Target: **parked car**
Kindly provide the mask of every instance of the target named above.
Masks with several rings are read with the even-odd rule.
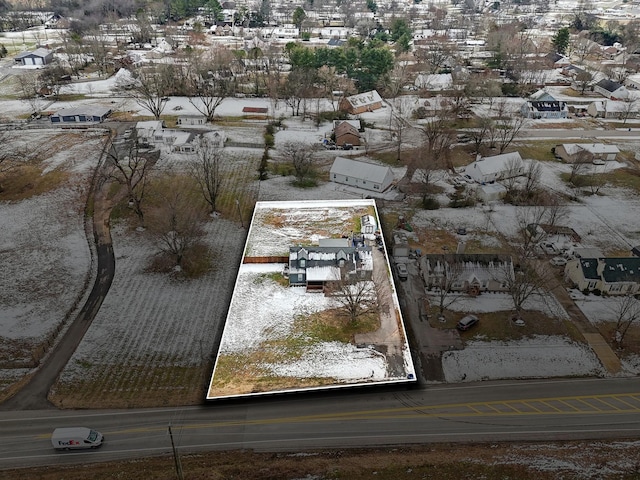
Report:
[[[550,261],[550,263],[556,266],[563,266],[567,264],[567,259],[563,257],[557,256],[558,257],[553,257]]]
[[[408,270],[405,264],[401,263],[397,263],[396,266],[397,273],[400,280],[407,280],[408,276]]]
[[[345,150],[353,150],[354,146],[352,144],[348,143],[344,143],[342,146],[342,149]]]
[[[474,315],[468,315],[464,317],[457,323],[456,328],[461,331],[465,331],[469,329],[478,323],[479,321],[478,317]]]
[[[460,227],[456,229],[456,233],[459,235],[466,235],[467,233],[467,229],[464,227]]]
[[[544,242],[540,244],[540,248],[547,254],[557,254],[558,252],[554,245],[550,243]]]
[[[593,165],[604,165],[607,163],[604,160],[600,159],[594,159],[592,162]]]

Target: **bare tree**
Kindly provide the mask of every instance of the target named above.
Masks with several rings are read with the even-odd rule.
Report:
[[[615,299],[615,303],[611,310],[614,316],[616,323],[613,341],[619,346],[621,346],[628,331],[634,323],[640,323],[640,300],[633,295],[627,294]]]
[[[45,104],[43,98],[40,93],[41,87],[41,83],[39,74],[33,71],[29,71],[16,76],[19,84],[21,100],[25,101],[30,107],[33,114],[39,113]]]
[[[293,167],[297,183],[302,183],[306,180],[312,178],[315,172],[314,166],[315,154],[315,149],[307,145],[301,143],[287,142],[279,149],[283,157],[290,162]]]
[[[451,254],[449,255],[443,255],[441,261],[434,260],[434,265],[430,267],[431,271],[429,273],[430,282],[428,286],[430,295],[434,295],[436,299],[439,310],[439,315],[443,316],[445,309],[447,309],[462,297],[465,293],[453,290],[453,286],[460,281],[462,270],[460,263],[456,261],[455,256]]]
[[[136,82],[131,90],[127,91],[129,95],[132,95],[137,104],[151,113],[157,121],[159,120],[166,105],[167,99],[172,87],[172,76],[167,65],[153,65],[151,66],[139,68],[134,74],[136,78]]]
[[[149,210],[147,225],[160,251],[170,255],[174,258],[176,266],[180,266],[185,255],[204,235],[203,227],[206,216],[204,209],[189,192],[188,186],[185,182],[175,178],[171,183],[170,188],[163,189],[159,196],[157,204]]]
[[[504,152],[520,133],[526,122],[525,118],[512,111],[508,118],[504,118],[496,121],[495,128],[497,143],[499,149],[499,153],[504,153]]]
[[[325,290],[340,306],[340,311],[352,322],[357,322],[363,315],[375,313],[379,312],[378,295],[378,291],[373,280],[361,278],[356,274],[355,267],[352,265],[337,269],[334,273],[334,279],[328,282],[325,286]]]
[[[216,208],[216,203],[221,191],[223,177],[221,169],[222,165],[222,149],[218,143],[205,135],[203,135],[198,138],[196,145],[196,158],[190,164],[190,173],[197,183],[205,201],[209,205],[211,213],[215,212]]]
[[[535,160],[530,160],[526,168],[525,173],[525,181],[523,187],[523,193],[524,197],[528,199],[534,196],[538,191],[540,189],[542,173],[542,167],[541,163]]]
[[[549,286],[551,279],[549,275],[539,271],[534,264],[535,260],[524,257],[516,257],[514,260],[515,264],[505,263],[499,273],[499,278],[494,279],[503,284],[511,298],[515,312],[515,317],[520,318],[523,308],[525,302],[535,295],[544,295],[545,288]]]
[[[221,104],[224,99],[233,95],[236,87],[235,82],[235,78],[231,69],[232,57],[232,53],[228,51],[219,49],[215,51],[214,55],[208,58],[196,58],[194,70],[189,77],[191,94],[189,96],[189,101],[202,115],[206,116],[208,121],[213,121],[217,107]]]
[[[124,142],[112,144],[107,154],[107,161],[105,165],[107,178],[113,179],[125,187],[130,206],[137,215],[140,226],[144,228],[144,213],[142,207],[148,181],[149,173],[159,158],[161,151],[139,148],[135,133],[132,138]]]
[[[621,116],[623,120],[623,124],[626,124],[628,118],[632,116],[637,115],[637,100],[633,99],[630,95],[624,99],[623,108],[621,112]]]
[[[585,91],[593,84],[593,76],[589,71],[583,70],[575,76],[574,81],[576,85],[577,90],[580,91],[581,95],[584,95]]]

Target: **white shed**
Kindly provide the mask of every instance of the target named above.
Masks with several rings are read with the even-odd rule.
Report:
[[[477,198],[481,201],[485,203],[500,200],[506,196],[507,190],[505,186],[498,183],[488,184],[478,186],[476,193]]]
[[[394,176],[390,167],[371,163],[354,160],[342,157],[337,157],[332,166],[330,172],[330,180],[334,182],[377,192],[382,192],[389,188],[394,180]]]
[[[465,168],[465,173],[480,184],[488,183],[507,178],[523,175],[525,170],[524,164],[519,152],[514,152],[488,157],[483,157],[477,160]]]

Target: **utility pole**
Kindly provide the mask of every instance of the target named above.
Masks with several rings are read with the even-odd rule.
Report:
[[[178,480],[184,480],[184,478],[181,464],[176,447],[175,446],[172,432],[171,425],[168,425],[168,431],[170,436],[173,453],[176,471],[177,477]]]

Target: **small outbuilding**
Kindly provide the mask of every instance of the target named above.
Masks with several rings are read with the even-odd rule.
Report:
[[[379,192],[383,192],[393,184],[394,176],[390,167],[372,163],[349,159],[337,156],[330,171],[330,180],[334,182],[359,188]]]
[[[481,157],[469,165],[465,169],[465,174],[477,182],[483,184],[523,175],[525,171],[524,163],[518,151],[489,157]]]
[[[507,188],[503,185],[499,183],[495,183],[491,184],[479,185],[476,191],[476,195],[479,200],[485,203],[488,203],[493,201],[497,201],[504,198],[507,192]]]

